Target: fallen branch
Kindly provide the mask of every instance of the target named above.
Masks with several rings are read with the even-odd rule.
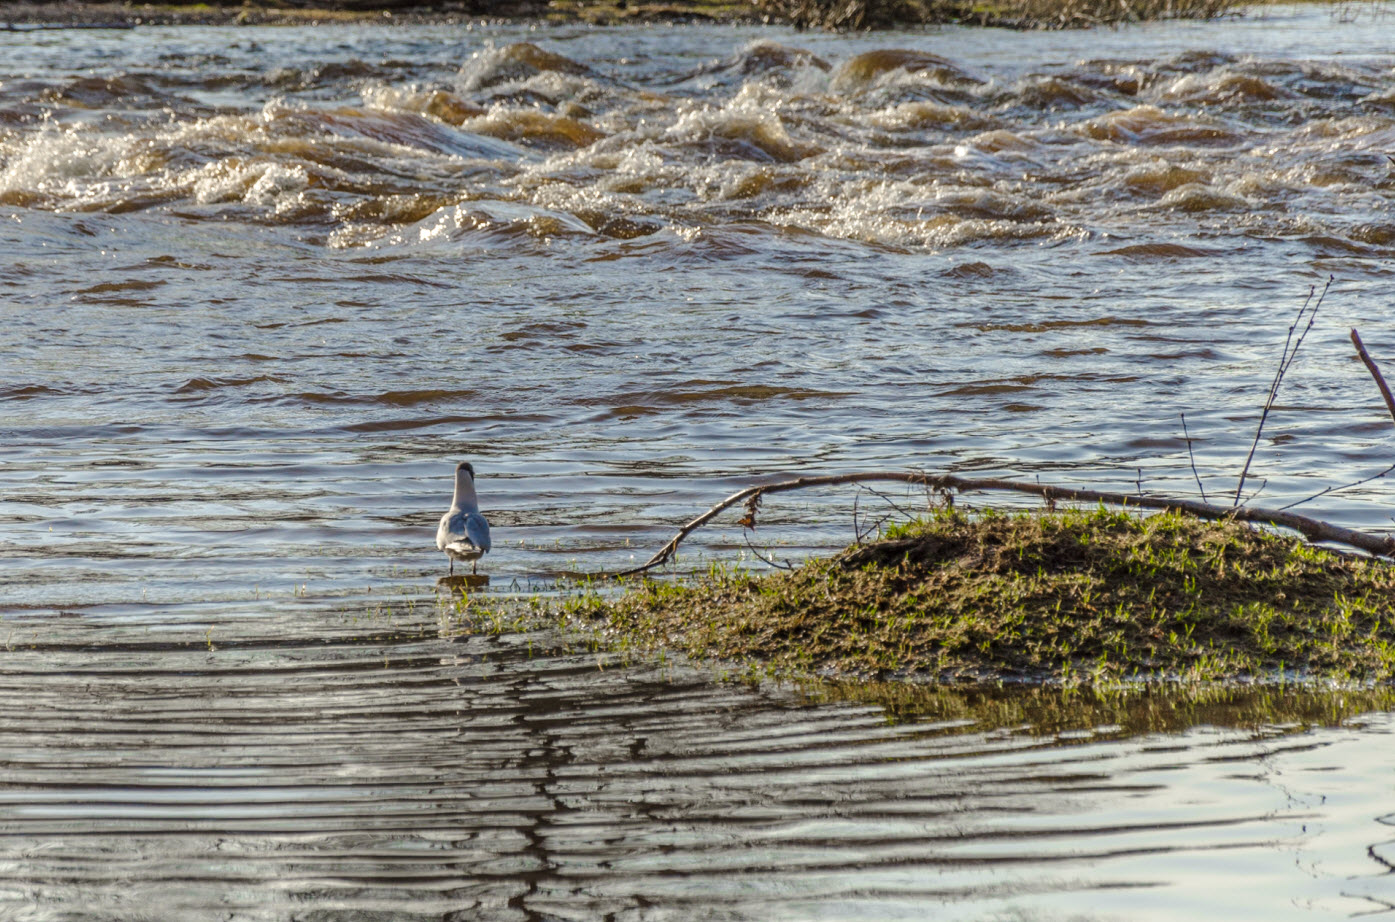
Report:
[[[1180,510],[1204,519],[1219,520],[1229,519],[1278,526],[1296,531],[1313,541],[1328,541],[1359,549],[1378,556],[1395,557],[1395,537],[1356,531],[1285,511],[1246,507],[1226,507],[1190,500],[1143,496],[992,478],[969,478],[956,475],[913,472],[880,471],[806,477],[749,487],[731,495],[687,523],[656,553],[644,564],[618,572],[588,574],[590,578],[604,579],[636,575],[661,566],[672,558],[684,538],[729,507],[746,501],[748,509],[765,495],[815,487],[870,482],[897,482],[920,485],[942,491],[977,492],[1007,491],[1038,495],[1053,503],[1059,501],[1095,503],[1162,510]]]

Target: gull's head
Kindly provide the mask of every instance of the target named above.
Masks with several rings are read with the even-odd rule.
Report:
[[[474,478],[474,470],[472,466],[469,462],[465,462],[461,461],[456,467],[457,475],[462,471],[466,472],[473,481]]]

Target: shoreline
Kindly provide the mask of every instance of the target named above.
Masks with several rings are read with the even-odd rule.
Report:
[[[600,25],[624,22],[680,22],[687,21],[756,23],[773,21],[762,15],[755,4],[677,0],[632,3],[627,0],[510,0],[484,11],[472,3],[443,3],[430,6],[402,5],[364,6],[352,3],[329,3],[303,7],[268,7],[256,5],[164,4],[68,0],[49,3],[26,1],[0,5],[0,31],[30,31],[68,29],[127,29],[142,26],[289,26],[335,24],[403,25],[408,24],[454,24],[535,20],[548,23],[588,23]]]
[[[60,0],[50,3],[22,0],[0,3],[0,31],[29,31],[66,29],[127,29],[142,26],[294,26],[332,24],[445,24],[523,22],[547,24],[706,23],[779,25],[831,31],[859,31],[955,24],[1022,29],[1087,28],[1168,19],[1216,19],[1244,14],[1238,0],[999,0],[985,4],[964,0],[855,0],[850,4],[831,0],[508,0],[504,3],[466,0],[430,4],[333,0],[292,5],[120,2],[116,0]]]

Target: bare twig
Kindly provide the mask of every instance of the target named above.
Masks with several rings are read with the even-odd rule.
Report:
[[[1242,507],[1246,506],[1249,502],[1258,496],[1267,486],[1267,478],[1261,480],[1260,485],[1253,490],[1241,500],[1239,505]]]
[[[1201,497],[1203,502],[1207,502],[1204,487],[1196,467],[1195,460],[1192,448],[1192,441],[1188,432],[1184,413],[1180,414],[1192,471],[1197,482]]]
[[[743,539],[748,550],[758,559],[764,563],[774,568],[794,571],[795,567],[787,561],[783,565],[773,559],[773,552],[769,558],[762,555],[751,543],[744,530],[743,532]]]
[[[1395,398],[1376,364],[1367,351],[1356,329],[1352,329],[1350,335],[1360,357],[1375,380],[1393,419],[1395,419]]]
[[[956,475],[918,472],[876,471],[799,478],[745,488],[719,502],[686,524],[656,553],[644,564],[618,572],[588,574],[592,578],[611,578],[639,574],[660,566],[669,561],[687,536],[726,509],[753,497],[814,487],[871,482],[898,482],[931,486],[940,491],[1007,491],[1039,495],[1050,501],[1101,503],[1125,507],[1183,511],[1207,519],[1229,519],[1274,525],[1299,532],[1310,540],[1339,543],[1378,555],[1395,558],[1395,537],[1356,531],[1286,511],[1244,507],[1225,507],[1197,501],[1149,496],[1138,497],[1114,492],[1068,488],[1044,484],[989,478],[967,478]]]
[[[858,515],[858,506],[861,490],[854,497],[854,520],[855,544],[861,546],[865,537],[879,531],[882,525],[890,518],[890,514],[884,515],[864,528],[859,524]],[[863,489],[878,495],[883,495],[862,485]],[[914,515],[907,514],[909,518],[914,518]]]
[[[1383,478],[1395,470],[1395,463],[1376,474],[1360,480],[1339,486],[1327,488],[1301,500],[1279,508],[1280,512],[1309,502],[1329,493],[1333,493]]]
[[[862,533],[858,521],[859,502],[860,494],[854,494],[853,518],[853,522],[855,538],[855,543],[860,545],[862,541]]]
[[[897,512],[909,519],[914,519],[915,515],[900,506],[887,494],[876,490],[862,484],[860,488],[882,499]]]
[[[1359,356],[1373,377],[1394,420],[1395,418],[1395,398],[1378,367],[1367,351],[1357,330],[1352,328],[1350,336]],[[1395,463],[1384,470],[1362,479],[1336,487],[1329,487],[1287,506],[1281,507],[1281,511],[1301,505],[1331,493],[1357,486],[1385,477],[1395,470]]]
[[[1314,323],[1316,314],[1335,278],[1330,276],[1310,312],[1309,306],[1313,299],[1316,287],[1310,287],[1310,291],[1289,329],[1279,363],[1269,389],[1251,448],[1248,454],[1237,485],[1233,505],[1239,507],[1245,481],[1262,433],[1263,428],[1276,400],[1278,391],[1283,379],[1296,357],[1298,351]],[[1303,320],[1307,313],[1307,323],[1295,341],[1294,333]]]
[[[887,513],[868,526],[862,533],[862,538],[875,533],[879,534],[882,526],[891,518],[892,513]],[[857,543],[861,544],[861,540]]]

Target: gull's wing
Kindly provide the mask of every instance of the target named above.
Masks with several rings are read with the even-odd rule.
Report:
[[[462,544],[487,552],[491,547],[489,525],[483,516],[477,512],[457,510],[444,516],[438,529],[437,545],[440,550],[451,544]]]
[[[443,550],[453,540],[452,529],[452,523],[454,516],[449,511],[441,517],[438,527],[436,542],[438,549]]]
[[[489,525],[483,516],[477,512],[471,512],[466,514],[464,522],[464,529],[466,538],[477,547],[486,552],[490,550],[491,546]]]

